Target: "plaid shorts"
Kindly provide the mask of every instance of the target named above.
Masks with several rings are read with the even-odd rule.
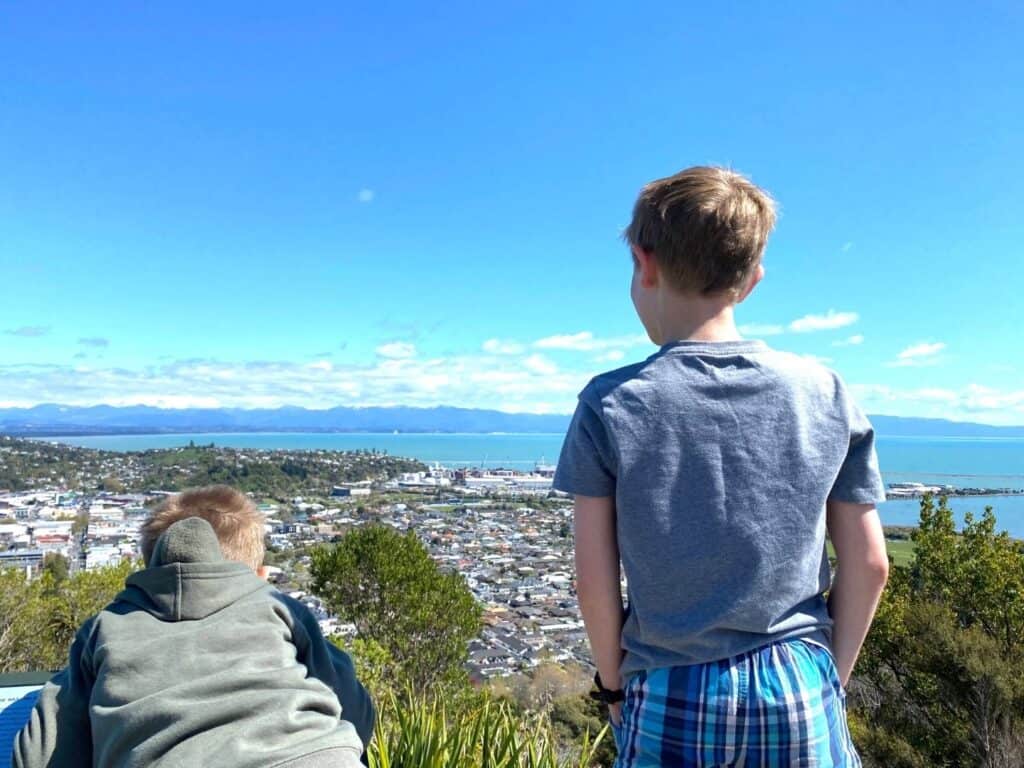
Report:
[[[612,728],[619,753],[615,768],[652,768],[659,766],[686,768],[858,768],[862,765],[850,738],[846,717],[845,697],[831,653],[817,644],[798,640],[771,644],[747,653],[714,662],[645,671],[633,675],[627,683],[621,726]]]

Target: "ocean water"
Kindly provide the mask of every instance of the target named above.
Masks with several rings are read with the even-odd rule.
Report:
[[[562,434],[482,434],[244,433],[201,433],[166,435],[126,435],[46,438],[58,442],[103,450],[128,451],[183,446],[191,442],[238,448],[311,450],[320,449],[344,450],[371,449],[448,465],[513,468],[527,470],[537,463],[556,463],[561,446]],[[1024,439],[983,439],[882,437],[877,440],[880,465],[886,482],[918,482],[980,488],[1024,488]],[[965,511],[981,512],[986,505],[993,505],[1000,525],[1017,538],[1024,538],[1024,496],[998,496],[990,497],[957,497],[950,501],[961,520]],[[884,523],[892,525],[914,525],[918,519],[918,501],[900,500],[884,503],[880,510]]]

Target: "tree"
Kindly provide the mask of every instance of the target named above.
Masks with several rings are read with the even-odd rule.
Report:
[[[608,723],[608,715],[607,706],[592,699],[586,694],[577,694],[556,699],[553,703],[549,717],[554,734],[563,746],[578,745],[589,735],[591,743]],[[593,765],[608,768],[613,765],[616,755],[614,740],[610,732],[606,731],[603,738],[594,748]]]
[[[76,516],[71,528],[71,534],[76,537],[81,537],[88,529],[90,522],[90,514],[86,511],[81,511]]]
[[[581,667],[574,664],[563,665],[552,661],[545,661],[527,673],[507,678],[500,683],[492,683],[491,687],[495,692],[512,698],[518,707],[526,711],[547,713],[556,700],[587,692],[592,687],[591,674]]]
[[[108,476],[102,480],[99,486],[99,490],[116,493],[120,493],[124,492],[125,488],[124,484],[116,477],[112,476]]]
[[[911,565],[891,568],[889,584],[863,650],[851,692],[856,708],[852,722],[853,733],[870,764],[895,768],[972,765],[984,768],[1007,768],[1024,764],[1024,692],[1019,684],[1024,677],[1024,545],[996,529],[996,518],[989,507],[978,520],[969,514],[959,535],[946,498],[922,500],[919,529],[913,534],[916,555]]]
[[[462,667],[467,658],[467,644],[480,630],[481,610],[461,575],[453,572],[442,572],[412,531],[402,535],[386,526],[368,526],[349,532],[338,544],[317,548],[312,554],[312,588],[341,620],[355,624],[359,638],[374,641],[386,651],[402,680],[419,690],[440,682],[453,681],[464,675]]]
[[[55,583],[59,584],[68,578],[69,572],[69,564],[67,558],[63,555],[57,552],[49,552],[44,555],[42,562],[42,571],[49,574]]]
[[[375,701],[379,701],[393,692],[392,685],[394,674],[394,664],[387,650],[375,641],[359,637],[347,638],[332,636],[329,641],[350,655],[354,664],[358,680],[368,690]]]
[[[30,580],[19,570],[0,570],[0,672],[41,671],[54,671],[66,664],[68,652],[76,632],[84,621],[101,610],[123,588],[125,579],[135,566],[131,561],[119,565],[83,572],[57,580],[52,570],[45,570],[38,578]]]

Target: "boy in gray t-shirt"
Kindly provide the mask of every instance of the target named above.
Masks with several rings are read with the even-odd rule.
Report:
[[[772,199],[742,176],[719,168],[692,168],[643,188],[626,235],[635,261],[631,293],[639,318],[660,350],[643,362],[595,377],[583,391],[563,448],[554,486],[575,495],[578,594],[605,700],[609,700],[621,765],[860,765],[846,727],[843,689],[865,636],[886,579],[888,562],[875,503],[884,500],[871,426],[849,396],[839,376],[815,363],[739,337],[732,312],[763,276],[762,253],[775,218]],[[841,565],[833,584],[825,547],[827,527]],[[628,583],[628,610],[624,611],[619,584],[620,561]]]

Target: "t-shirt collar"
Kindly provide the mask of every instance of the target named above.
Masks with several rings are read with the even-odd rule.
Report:
[[[762,352],[767,351],[768,347],[762,340],[742,339],[740,340],[720,341],[686,340],[671,341],[661,346],[655,357],[667,354],[685,354],[689,353],[712,354],[742,354]]]

